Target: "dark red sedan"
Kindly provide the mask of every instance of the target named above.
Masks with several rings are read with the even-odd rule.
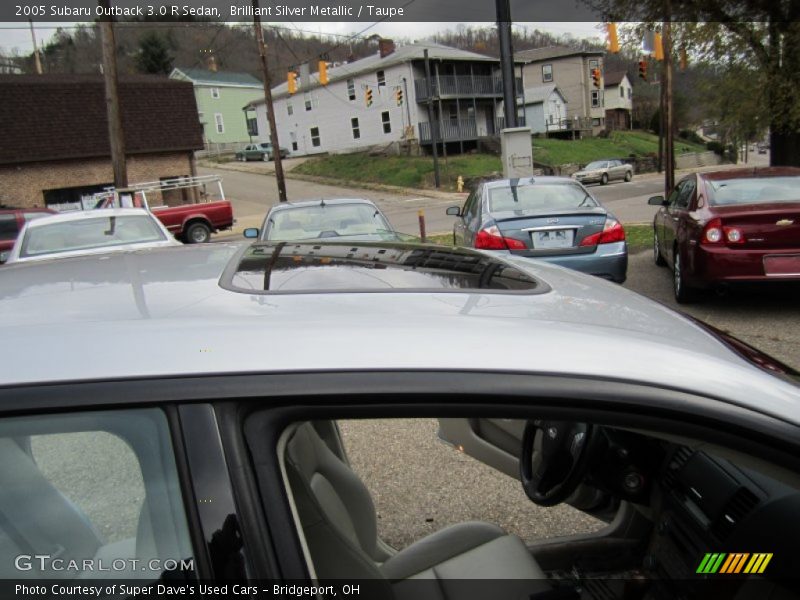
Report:
[[[657,265],[672,266],[675,298],[679,302],[690,302],[699,288],[715,288],[733,283],[784,280],[800,280],[800,167],[770,167],[747,170],[741,169],[692,174],[681,179],[665,201],[662,195],[650,198],[649,204],[662,206],[654,217],[654,258]]]

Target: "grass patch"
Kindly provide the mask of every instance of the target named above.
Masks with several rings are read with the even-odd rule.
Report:
[[[444,233],[431,235],[427,235],[426,238],[427,243],[431,243],[446,246],[453,246],[453,233],[452,232],[448,233]]]
[[[658,136],[644,131],[614,131],[606,138],[586,138],[578,140],[565,140],[549,138],[534,138],[533,143],[534,159],[538,162],[550,165],[575,164],[585,164],[594,160],[605,158],[625,158],[633,155],[638,157],[658,154]],[[676,154],[691,152],[702,152],[707,149],[703,146],[677,139],[675,139],[675,150]]]
[[[648,224],[646,225],[624,225],[629,254],[630,254],[652,249],[653,241],[653,226]]]
[[[370,156],[364,153],[340,154],[313,158],[294,168],[293,172],[314,176],[325,177],[349,181],[372,183],[414,188],[433,187],[434,172],[432,158],[420,156]],[[452,190],[459,175],[465,178],[485,175],[501,169],[500,157],[483,154],[471,154],[451,157],[446,160],[440,159],[440,169],[443,188]]]

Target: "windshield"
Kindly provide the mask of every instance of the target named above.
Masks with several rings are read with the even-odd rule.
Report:
[[[392,228],[375,207],[367,204],[329,204],[283,209],[275,212],[269,219],[265,234],[267,240],[287,241],[317,238],[374,235],[383,240],[381,234],[393,234]]]
[[[489,192],[489,212],[516,211],[538,211],[567,210],[581,208],[589,208],[598,206],[597,202],[580,186],[572,184],[537,184],[533,185],[519,185],[516,189],[516,199],[510,187],[492,188]]]
[[[748,204],[755,203],[786,202],[800,202],[800,177],[782,177],[712,180],[708,180],[709,202],[714,205]]]
[[[608,162],[606,161],[594,161],[586,165],[585,170],[589,170],[602,169],[607,167]]]
[[[56,222],[28,229],[23,242],[20,257],[27,257],[136,243],[165,241],[166,237],[153,219],[145,215],[139,216],[128,215],[124,216],[109,216],[69,221]]]

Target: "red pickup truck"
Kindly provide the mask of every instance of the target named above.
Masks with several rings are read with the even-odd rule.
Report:
[[[157,182],[137,184],[124,189],[112,190],[96,195],[97,201],[95,208],[115,206],[142,207],[151,211],[175,237],[187,243],[203,243],[209,241],[212,232],[230,229],[235,222],[231,203],[225,200],[220,178],[216,176],[201,176],[163,180]],[[163,199],[168,194],[199,198],[199,202],[192,202],[171,206],[167,205],[153,206],[148,202],[148,194],[152,194],[158,191]],[[217,188],[217,193],[209,193],[208,189],[213,183]],[[213,201],[207,201],[213,195],[224,199]]]

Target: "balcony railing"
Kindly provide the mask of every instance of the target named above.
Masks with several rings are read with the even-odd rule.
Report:
[[[503,93],[501,78],[492,76],[448,75],[432,78],[430,90],[426,79],[418,79],[414,81],[417,102],[427,101],[431,97],[456,97],[460,96],[467,97],[501,97]],[[521,78],[516,78],[516,90],[522,90],[522,82]]]
[[[434,121],[433,126],[428,122],[419,122],[419,139],[422,144],[432,144],[432,133],[436,133],[437,142],[450,142],[476,140],[481,137],[496,135],[504,128],[504,117],[499,117],[493,120],[485,120],[477,121],[473,118],[453,119],[442,121]],[[525,122],[524,117],[519,117],[519,126],[524,126]]]

